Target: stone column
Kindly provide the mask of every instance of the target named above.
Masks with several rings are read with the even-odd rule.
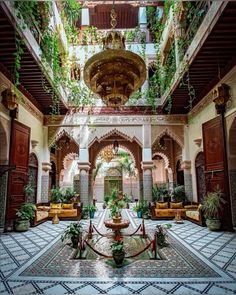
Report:
[[[153,184],[152,177],[152,173],[153,163],[152,158],[151,139],[151,126],[152,125],[148,124],[147,125],[143,125],[143,141],[142,160],[142,167],[141,165],[143,172],[143,198],[148,200],[149,201],[153,200],[152,199],[152,182]]]
[[[145,161],[147,162],[142,162],[143,176],[143,197],[145,200],[152,201],[152,186],[153,184],[152,175],[153,161]]]
[[[81,27],[88,26],[90,25],[89,12],[89,8],[82,8],[81,11]]]
[[[42,164],[42,168],[41,185],[41,198],[40,202],[48,202],[49,200],[49,173],[51,169],[51,163],[47,162],[43,162]]]
[[[145,32],[146,36],[146,42],[149,42],[150,38],[149,34],[149,30],[147,30],[147,20],[146,7],[139,7],[139,12],[138,16],[139,26],[141,30]]]
[[[79,161],[78,164],[80,179],[80,201],[85,205],[86,205],[92,202],[92,199],[89,194],[89,177],[90,163],[88,162],[83,162]]]
[[[168,177],[169,189],[172,193],[173,191],[174,183],[173,176],[173,172],[171,168],[167,168]]]
[[[191,161],[186,161],[186,160],[181,162],[181,169],[185,170],[184,171],[184,180],[185,192],[187,197],[191,202],[193,199],[193,195],[192,182],[191,165]]]

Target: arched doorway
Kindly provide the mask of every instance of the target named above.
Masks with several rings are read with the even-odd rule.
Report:
[[[54,161],[51,161],[51,170],[49,176],[49,190],[56,186],[56,165]]]
[[[199,152],[196,157],[195,162],[196,175],[197,191],[198,202],[202,203],[203,199],[206,194],[205,177],[204,170],[204,154],[203,152]]]
[[[176,164],[176,176],[177,184],[180,185],[184,185],[184,172],[182,168],[181,167],[181,160],[178,160]]]
[[[32,195],[28,195],[26,201],[27,202],[33,203],[37,203],[37,191],[38,173],[38,161],[36,156],[34,153],[30,153],[29,158],[29,170],[28,168],[29,181],[28,181],[32,186],[34,189],[34,194]]]

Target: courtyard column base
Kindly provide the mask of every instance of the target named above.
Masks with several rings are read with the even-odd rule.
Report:
[[[185,192],[187,197],[191,202],[193,199],[193,195],[192,182],[191,165],[191,161],[186,161],[188,160],[181,162],[181,169],[185,170],[184,171],[184,180]]]
[[[93,197],[89,196],[89,177],[90,163],[88,162],[78,162],[78,167],[80,171],[79,173],[80,177],[80,186],[79,190],[80,194],[80,201],[85,205],[86,205],[92,202],[92,198]]]
[[[152,175],[153,161],[146,161],[141,163],[143,172],[143,198],[148,201],[152,201],[152,190],[153,182]]]

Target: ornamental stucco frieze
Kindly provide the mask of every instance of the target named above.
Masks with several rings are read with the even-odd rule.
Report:
[[[76,114],[71,114],[63,116],[56,116],[54,119],[49,116],[45,116],[44,121],[45,126],[56,126],[56,125],[69,127],[81,125],[127,125],[143,125],[147,124],[156,125],[183,125],[187,124],[187,116],[185,115],[139,115],[141,116],[133,115],[116,116],[114,115],[101,115],[91,116],[80,114],[74,113]]]

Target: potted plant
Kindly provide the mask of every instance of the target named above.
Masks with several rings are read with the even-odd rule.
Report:
[[[169,229],[173,226],[170,224],[167,224],[163,225],[157,225],[156,227],[155,236],[156,240],[156,244],[160,247],[164,247],[168,245],[167,240],[166,242],[167,234],[167,229]]]
[[[80,236],[82,233],[82,225],[81,227],[80,223],[70,223],[72,224],[68,225],[61,237],[62,242],[66,239],[70,239],[73,248],[77,248],[79,242]]]
[[[137,203],[133,208],[134,211],[137,212],[137,216],[138,218],[142,218],[142,206],[140,202],[137,202]]]
[[[51,202],[55,204],[61,203],[62,199],[63,199],[63,195],[59,187],[55,187],[51,189]]]
[[[15,223],[15,230],[20,232],[29,230],[30,224],[30,220],[32,220],[33,219],[35,215],[36,207],[34,204],[30,203],[26,203],[22,205],[21,205],[20,209],[17,210],[16,214],[18,217],[18,218]]]
[[[206,224],[209,230],[219,230],[221,225],[220,218],[220,211],[222,208],[223,204],[227,203],[226,202],[223,198],[222,196],[222,192],[219,190],[217,190],[213,192],[208,192],[208,194],[204,197],[202,209],[204,213],[204,215],[206,219]]]
[[[122,240],[116,240],[118,241],[114,241],[112,245],[111,244],[112,255],[117,267],[121,267],[123,263],[125,256],[125,254],[123,242]]]
[[[89,218],[89,214],[90,210],[89,209],[89,205],[84,205],[82,208],[82,218],[84,219],[88,219]]]
[[[187,197],[186,197],[184,185],[178,185],[174,187],[173,192],[173,200],[176,202],[183,202],[187,201]]]
[[[152,194],[154,203],[156,201],[164,200],[167,196],[168,198],[169,193],[168,189],[166,185],[166,184],[157,185],[157,184],[152,187]]]
[[[147,200],[141,200],[141,206],[142,216],[144,219],[148,219],[149,217],[149,206]]]
[[[97,211],[97,207],[95,205],[91,204],[88,205],[88,206],[90,218],[94,218],[95,212]]]
[[[74,199],[76,194],[73,188],[71,187],[67,187],[69,188],[66,188],[63,198],[63,203],[72,203],[73,199]]]
[[[35,192],[34,187],[30,181],[29,183],[24,186],[24,190],[25,196],[27,201],[32,201],[33,196],[34,198],[34,194]]]

